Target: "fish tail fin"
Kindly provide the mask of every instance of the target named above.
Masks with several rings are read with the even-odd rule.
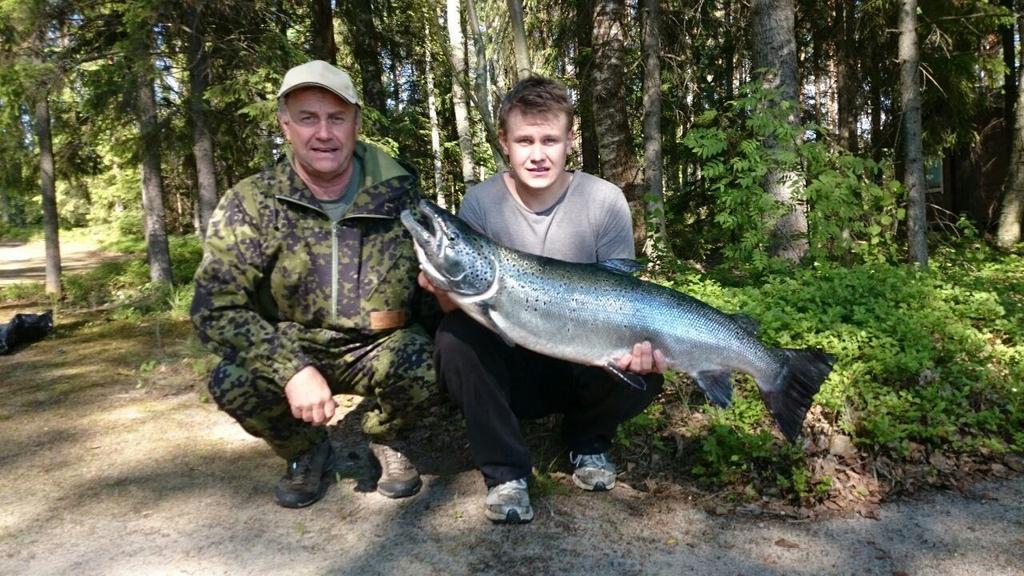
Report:
[[[777,349],[772,351],[784,362],[784,367],[769,387],[761,387],[762,398],[783,433],[790,442],[794,441],[799,434],[813,397],[831,371],[834,357],[818,349]]]

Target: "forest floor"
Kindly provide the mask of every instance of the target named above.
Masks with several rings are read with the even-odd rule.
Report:
[[[200,350],[187,320],[120,318],[107,311],[57,312],[55,334],[0,360],[0,574],[563,574],[693,574],[1024,575],[1024,475],[959,484],[959,489],[923,489],[898,498],[883,499],[868,515],[849,510],[802,515],[723,505],[714,494],[704,494],[682,475],[653,479],[642,466],[626,470],[613,492],[592,495],[575,489],[552,421],[528,426],[530,441],[545,479],[531,486],[537,516],[529,526],[494,526],[483,515],[484,484],[472,465],[461,423],[452,411],[441,411],[415,443],[411,454],[424,476],[424,488],[416,497],[395,501],[376,495],[365,442],[358,432],[359,398],[346,396],[330,429],[335,448],[345,457],[324,500],[305,510],[285,510],[273,504],[271,491],[284,466],[260,441],[250,437],[208,399],[203,380],[214,359]],[[0,324],[16,313],[40,311],[0,305]]]

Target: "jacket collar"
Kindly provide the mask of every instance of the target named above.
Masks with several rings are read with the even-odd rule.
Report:
[[[409,189],[415,185],[416,178],[412,169],[405,166],[377,147],[357,140],[354,154],[363,166],[363,178],[355,199],[346,217],[370,216],[396,218],[405,206],[405,202]],[[292,163],[292,149],[286,145],[285,154],[278,162],[276,169],[279,178],[285,179],[288,183],[286,192],[277,194],[278,199],[299,204],[322,211],[319,202],[295,170]]]

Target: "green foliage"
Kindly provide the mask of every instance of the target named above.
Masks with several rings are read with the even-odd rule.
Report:
[[[768,346],[792,348],[819,347],[836,356],[835,368],[815,399],[825,418],[850,435],[863,452],[898,459],[906,456],[912,444],[959,453],[1021,451],[1024,447],[1024,289],[1024,256],[994,252],[983,244],[970,242],[936,251],[931,270],[874,262],[848,267],[821,265],[776,274],[757,282],[725,284],[701,274],[678,274],[664,282],[727,312],[743,312],[760,322],[759,336]],[[699,430],[686,457],[691,473],[712,485],[752,482],[759,490],[775,490],[794,500],[807,501],[827,493],[830,479],[812,477],[799,447],[790,446],[769,431],[775,427],[749,377],[737,377],[733,406],[727,409],[703,407],[709,426]],[[625,426],[625,436],[649,434],[661,428],[643,421]]]
[[[901,206],[901,187],[874,161],[829,148],[821,142],[804,140],[803,135],[816,132],[814,125],[795,126],[790,122],[791,106],[784,102],[770,105],[777,100],[773,93],[754,84],[742,86],[740,97],[727,105],[725,112],[706,111],[698,119],[682,141],[701,165],[701,184],[710,198],[714,227],[703,230],[703,242],[721,251],[730,265],[764,271],[772,266],[770,251],[772,226],[786,209],[762,189],[764,178],[770,172],[804,175],[795,188],[796,200],[808,206],[809,259],[852,262],[893,261],[900,255],[896,228],[906,214]]]

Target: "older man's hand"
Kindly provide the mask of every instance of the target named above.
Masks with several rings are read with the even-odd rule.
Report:
[[[443,312],[447,313],[452,311],[457,308],[457,305],[446,292],[437,288],[432,284],[423,271],[420,271],[418,278],[418,284],[425,290],[433,294],[437,298],[439,305]]]
[[[294,417],[317,426],[326,424],[334,416],[336,405],[331,390],[320,372],[314,366],[306,366],[292,377],[285,386],[284,391]]]

